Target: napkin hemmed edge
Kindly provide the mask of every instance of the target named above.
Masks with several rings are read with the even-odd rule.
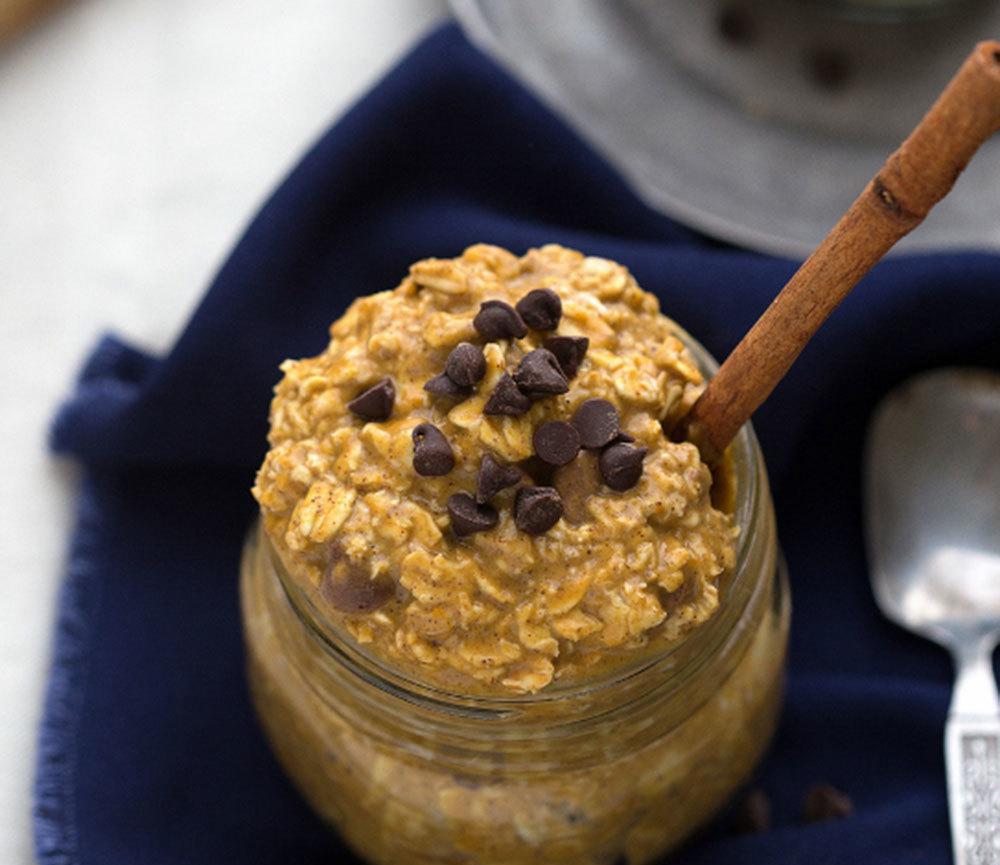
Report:
[[[57,454],[76,455],[80,449],[77,441],[82,431],[97,425],[89,415],[94,405],[103,404],[103,415],[115,411],[123,411],[137,396],[141,383],[145,381],[159,362],[156,357],[133,347],[112,333],[104,333],[88,353],[70,394],[58,408],[49,430],[49,448]]]
[[[38,737],[32,810],[35,852],[39,865],[74,865],[80,861],[75,810],[75,742],[83,700],[91,629],[100,601],[100,585],[90,551],[98,536],[100,515],[92,479],[88,477],[83,482],[79,495],[75,530],[72,536],[63,582],[58,594],[56,623],[53,633],[49,676],[43,703],[43,714]]]

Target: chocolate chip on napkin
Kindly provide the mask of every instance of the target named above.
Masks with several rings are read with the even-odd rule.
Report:
[[[731,822],[732,831],[736,834],[756,834],[770,830],[771,825],[771,817],[772,809],[770,799],[763,790],[757,788],[750,791],[738,804],[732,813]]]
[[[811,824],[850,817],[854,812],[853,803],[849,796],[827,783],[819,783],[810,787],[806,794],[803,806],[802,818],[803,822]]]

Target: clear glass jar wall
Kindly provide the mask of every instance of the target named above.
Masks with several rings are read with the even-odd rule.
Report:
[[[246,547],[242,572],[242,604],[252,693],[262,724],[280,761],[308,801],[361,855],[380,865],[538,865],[610,865],[623,858],[631,865],[652,861],[710,818],[748,776],[772,737],[780,702],[789,610],[788,592],[777,548],[773,509],[762,458],[751,431],[745,428],[733,446],[736,520],[741,530],[736,569],[723,577],[719,612],[681,642],[590,682],[560,688],[558,681],[538,694],[521,697],[470,697],[436,691],[381,665],[319,619],[305,596],[287,579],[264,533],[254,530]],[[692,339],[691,348],[709,372],[715,364]]]

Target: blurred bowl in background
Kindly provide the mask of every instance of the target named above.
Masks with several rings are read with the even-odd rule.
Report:
[[[561,0],[557,3],[534,0],[451,0],[469,38],[500,61],[564,117],[629,180],[639,195],[661,211],[718,238],[763,251],[801,258],[816,246],[887,156],[911,130],[978,40],[1000,34],[1000,3],[977,0],[668,0]],[[900,249],[973,248],[1000,249],[1000,141],[989,142],[920,230],[902,241]]]

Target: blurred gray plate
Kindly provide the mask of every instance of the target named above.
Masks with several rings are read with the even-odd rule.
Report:
[[[764,0],[738,5],[709,0],[454,0],[452,6],[472,41],[498,59],[564,117],[627,178],[641,197],[663,212],[719,238],[759,250],[798,257],[810,252],[921,116],[978,39],[1000,35],[1000,2],[820,2]],[[900,247],[907,250],[967,247],[1000,250],[1000,141],[993,139],[979,152],[951,194]]]

